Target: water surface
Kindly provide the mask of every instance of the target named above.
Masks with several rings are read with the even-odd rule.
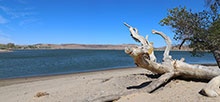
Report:
[[[130,67],[135,67],[135,65],[132,58],[123,51],[125,50],[65,50],[61,49],[63,50],[17,50],[13,52],[5,53],[0,53],[0,78],[11,78],[22,77],[33,76],[48,75],[68,73],[81,72],[109,69],[117,68]],[[186,62],[191,63],[215,63],[215,60],[212,54],[208,53],[204,53],[204,56],[200,57],[192,57],[190,53],[189,52],[181,51],[174,51],[170,53],[172,54],[173,59],[179,59],[183,57],[185,58]],[[156,51],[155,54],[158,59],[160,63],[162,58],[163,52],[161,51]]]

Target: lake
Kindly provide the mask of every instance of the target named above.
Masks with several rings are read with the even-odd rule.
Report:
[[[58,50],[15,50],[14,52],[4,53],[0,53],[0,79],[11,78],[23,77],[34,76],[51,75],[58,74],[71,73],[82,72],[102,70],[109,69],[120,68],[131,67],[135,67],[135,65],[132,58],[123,51],[125,50],[79,50],[65,49],[62,49]],[[204,52],[204,56],[200,57],[192,57],[191,53],[184,51],[173,51],[172,50],[171,55],[173,59],[179,59],[183,57],[184,57],[186,62],[189,63],[216,63],[214,58],[212,54]],[[155,51],[155,55],[156,55],[158,61],[161,62],[163,55],[163,51]]]

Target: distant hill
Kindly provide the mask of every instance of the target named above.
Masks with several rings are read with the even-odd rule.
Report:
[[[26,45],[16,45],[12,43],[8,44],[0,44],[0,49],[3,49],[1,50],[0,51],[1,52],[7,52],[13,49],[110,49],[121,50],[125,48],[126,47],[136,47],[139,45],[133,44],[127,44],[115,45],[99,44],[42,44]],[[173,46],[171,50],[176,51],[191,51],[192,49],[187,46],[182,46],[180,50],[178,44],[177,46]],[[165,50],[165,47],[162,47],[158,48],[153,48],[157,51],[161,51]]]
[[[186,45],[181,47],[181,49],[179,49],[179,45],[174,45],[176,46],[172,46],[171,51],[192,51],[194,49],[190,48],[188,47],[190,46],[186,46]],[[165,50],[166,47],[164,46],[165,47],[155,48],[155,50],[161,51]]]
[[[136,47],[139,45],[133,44],[129,44],[113,45],[106,45],[102,44],[104,45],[98,44],[58,44],[60,45],[56,44],[34,44],[36,45],[32,45],[38,48],[42,48],[57,49],[124,49],[126,47]],[[180,50],[179,48],[179,45],[175,45],[177,46],[172,46],[172,49],[170,50],[177,51],[192,51],[192,48],[190,48],[187,46],[182,46]],[[161,51],[165,50],[165,46],[163,47],[157,48],[153,48],[156,50]]]
[[[32,45],[35,46],[37,48],[42,49],[40,48],[55,49],[124,49],[124,48],[129,46],[131,47],[135,47],[138,45],[133,44],[129,44],[113,45],[109,45],[93,44],[58,44],[60,45],[56,44],[34,44],[36,45]]]

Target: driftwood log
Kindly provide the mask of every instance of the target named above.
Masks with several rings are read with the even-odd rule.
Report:
[[[198,65],[192,65],[184,62],[184,58],[177,60],[171,59],[173,58],[169,54],[171,47],[171,42],[170,38],[163,33],[155,30],[151,30],[153,34],[157,34],[163,37],[163,38],[166,42],[167,45],[163,55],[163,62],[161,63],[157,63],[156,60],[153,49],[153,43],[149,43],[148,39],[147,41],[148,36],[145,38],[139,35],[138,32],[137,28],[133,28],[133,27],[125,23],[124,24],[129,28],[132,38],[141,43],[141,46],[140,46],[136,48],[131,48],[129,47],[125,48],[125,52],[131,56],[134,60],[135,64],[139,67],[146,69],[152,72],[157,74],[161,74],[161,76],[156,80],[151,82],[147,87],[147,92],[151,92],[153,91],[160,86],[165,83],[170,79],[176,77],[188,78],[205,79],[210,80],[206,86],[201,90],[204,94],[210,97],[215,97],[220,95],[220,88],[219,90],[220,84],[220,69],[216,68],[211,68],[206,66]]]
[[[220,88],[219,90],[220,84],[220,69],[218,68],[209,67],[200,65],[192,65],[184,62],[184,57],[179,60],[174,60],[169,54],[171,47],[171,42],[170,38],[163,33],[155,30],[151,30],[153,34],[157,34],[163,37],[167,45],[163,55],[163,62],[161,63],[157,63],[153,48],[153,42],[149,42],[148,39],[148,34],[145,39],[144,37],[139,35],[137,28],[133,28],[133,27],[125,23],[124,23],[129,29],[132,38],[137,41],[141,43],[141,46],[130,48],[132,47],[126,47],[125,49],[125,53],[129,54],[134,60],[135,64],[139,67],[146,69],[156,74],[162,75],[158,78],[159,79],[154,80],[147,86],[142,90],[135,90],[128,92],[117,94],[116,95],[104,96],[93,100],[93,102],[108,102],[119,99],[121,95],[122,96],[123,96],[137,92],[148,92],[150,93],[154,91],[163,84],[167,82],[172,78],[178,77],[185,78],[201,79],[212,80],[208,82],[208,83],[201,91],[203,94],[209,97],[215,97],[220,95]]]

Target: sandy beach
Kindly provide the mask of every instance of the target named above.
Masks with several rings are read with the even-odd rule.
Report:
[[[32,77],[25,78],[7,79],[0,79],[0,100],[4,100],[4,102],[93,102],[97,102],[106,97],[117,95],[119,96],[123,93],[130,93],[126,96],[123,96],[115,102],[216,102],[220,100],[220,97],[213,98],[209,98],[205,96],[200,95],[199,92],[202,88],[207,82],[205,81],[199,81],[178,79],[174,79],[164,86],[160,88],[153,93],[138,92],[135,90],[143,90],[150,82],[150,80],[153,80],[159,76],[154,75],[150,72],[144,69],[140,68],[123,68],[119,69],[116,69],[101,71],[80,73],[74,74],[54,75],[52,76]]]
[[[0,53],[3,53],[12,52],[12,50],[6,50],[0,49]]]

